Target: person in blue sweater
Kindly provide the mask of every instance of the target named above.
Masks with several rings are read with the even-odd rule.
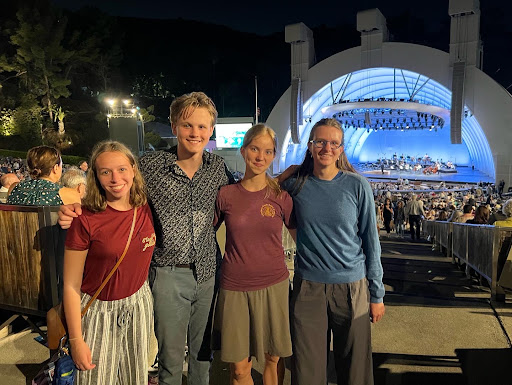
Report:
[[[338,384],[357,385],[372,385],[373,378],[370,322],[378,322],[386,312],[383,300],[385,292],[382,280],[381,250],[377,230],[373,193],[366,179],[357,174],[344,153],[342,127],[336,119],[321,119],[312,128],[304,161],[294,172],[292,176],[282,182],[282,187],[292,195],[297,224],[297,246],[291,305],[291,328],[293,348],[292,385],[326,385],[326,375],[327,359],[332,331],[335,362]]]

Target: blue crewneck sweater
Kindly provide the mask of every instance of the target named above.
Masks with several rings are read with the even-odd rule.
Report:
[[[335,178],[329,181],[319,179],[313,176],[308,177],[301,191],[295,196],[292,191],[296,178],[290,178],[283,183],[283,188],[292,194],[297,224],[297,252],[295,266],[295,274],[305,280],[324,283],[347,283],[354,282],[366,277],[369,283],[370,297],[372,303],[382,303],[385,292],[382,280],[383,272],[380,258],[381,250],[377,229],[374,201],[372,190],[366,179],[357,174],[341,171]]]

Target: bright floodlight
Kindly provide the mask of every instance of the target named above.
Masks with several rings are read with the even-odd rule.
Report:
[[[130,100],[126,99],[122,101],[124,102],[123,103],[127,106],[130,104]]]
[[[134,107],[132,110],[131,108],[131,111],[134,115],[136,111],[136,110]]]
[[[107,103],[112,106],[115,104],[115,100],[113,99],[107,99]]]

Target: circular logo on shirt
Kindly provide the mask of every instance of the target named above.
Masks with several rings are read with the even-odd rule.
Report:
[[[265,217],[274,217],[276,213],[276,211],[274,207],[270,204],[265,204],[261,207],[260,211],[261,215]]]

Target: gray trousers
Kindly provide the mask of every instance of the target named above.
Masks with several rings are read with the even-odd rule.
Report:
[[[371,348],[371,331],[369,315],[369,295],[367,279],[345,284],[327,284],[308,281],[295,276],[291,301],[291,331],[293,348],[292,367],[292,385],[325,385],[327,381],[327,358],[329,353],[331,330],[333,335],[333,346],[337,380],[338,385],[373,385],[372,353]]]
[[[182,376],[185,344],[187,340],[189,353],[188,374],[188,385],[208,385],[211,356],[210,344],[211,330],[209,319],[214,291],[215,277],[198,286],[193,269],[169,266],[167,267],[151,267],[149,275],[154,301],[155,327],[155,334],[157,338],[159,351],[159,383],[169,385],[182,385]]]

